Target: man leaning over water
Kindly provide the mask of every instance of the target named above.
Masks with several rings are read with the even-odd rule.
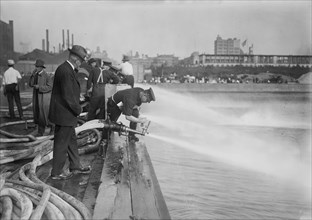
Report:
[[[144,123],[149,120],[143,117],[140,117],[139,110],[142,103],[149,103],[156,100],[153,90],[150,88],[146,90],[138,87],[134,87],[136,88],[132,88],[118,91],[112,97],[108,98],[107,107],[107,113],[111,121],[117,121],[121,114],[125,115],[126,119],[130,121],[130,128],[136,131],[137,123]],[[130,132],[129,135],[129,141],[140,141],[134,134]],[[103,138],[107,138],[107,131],[104,131]]]

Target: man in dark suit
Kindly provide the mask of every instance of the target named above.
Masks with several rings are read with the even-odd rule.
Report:
[[[81,107],[79,103],[80,93],[80,85],[77,76],[77,69],[85,59],[87,55],[86,49],[78,45],[73,45],[72,49],[69,49],[70,54],[68,60],[66,61],[58,67],[55,73],[51,98],[49,114],[49,120],[55,124],[53,154],[53,158],[51,176],[52,179],[69,179],[75,173],[90,173],[91,169],[90,167],[82,167],[80,163],[77,144],[77,138],[75,132],[75,128],[77,124],[77,117],[81,112]],[[69,172],[65,172],[63,168],[66,162],[67,154],[69,159]]]
[[[93,70],[90,74],[88,78],[87,84],[87,88],[88,92],[91,92],[91,96],[89,105],[88,114],[88,121],[96,118],[101,119],[105,119],[105,85],[108,84],[118,84],[120,80],[118,76],[111,71],[109,70],[112,63],[104,60],[103,62],[103,66],[99,66],[101,65],[97,63]],[[100,110],[98,114],[97,115],[97,110]]]

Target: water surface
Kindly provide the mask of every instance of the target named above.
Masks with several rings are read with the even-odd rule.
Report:
[[[281,93],[273,92],[269,93],[223,92],[182,92],[176,93],[153,86],[157,101],[147,105],[142,105],[142,113],[152,120],[150,128],[150,134],[144,138],[149,152],[163,193],[172,218],[177,219],[311,219],[311,93]]]

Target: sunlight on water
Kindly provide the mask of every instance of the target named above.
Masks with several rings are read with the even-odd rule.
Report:
[[[253,106],[235,106],[243,110],[239,114],[235,114],[230,111],[223,112],[218,110],[215,106],[225,105],[228,101],[231,108],[236,104],[233,101],[225,99],[211,99],[201,100],[190,96],[186,94],[180,94],[169,92],[159,88],[154,88],[157,97],[157,101],[151,104],[151,114],[145,114],[153,123],[162,129],[154,130],[151,125],[151,132],[148,136],[197,153],[213,157],[223,162],[244,168],[271,175],[306,186],[310,192],[311,180],[307,174],[311,176],[311,145],[308,136],[305,140],[301,140],[299,144],[286,135],[282,134],[278,136],[270,134],[272,127],[285,128],[299,128],[306,129],[310,127],[309,120],[299,120],[288,117],[286,121],[284,117],[274,105],[270,110],[269,106],[274,104],[262,106],[258,103]],[[259,129],[253,132],[257,126],[262,128],[259,134]],[[307,151],[300,151],[301,148]],[[297,146],[302,144],[306,146]]]

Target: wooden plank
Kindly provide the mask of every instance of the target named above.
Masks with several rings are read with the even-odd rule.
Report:
[[[170,216],[164,200],[154,171],[149,157],[145,145],[142,143],[137,143],[129,142],[130,166],[130,180],[132,200],[133,217],[136,219],[170,219]]]
[[[128,219],[132,215],[131,198],[128,174],[129,173],[128,156],[125,139],[120,137],[116,134],[114,137],[115,142],[115,146],[120,146],[122,150],[123,154],[122,162],[123,166],[123,167],[120,174],[120,181],[117,185],[117,194],[115,200],[115,204],[114,209],[111,216],[111,219]]]
[[[104,165],[101,176],[101,183],[99,188],[95,206],[94,210],[93,219],[129,219],[129,216],[132,215],[131,207],[130,190],[128,182],[128,170],[123,168],[118,178],[121,182],[116,183],[116,176],[112,176],[112,171],[111,167],[113,163],[117,163],[117,161],[111,161],[116,159],[116,153],[120,148],[124,151],[125,147],[123,146],[124,142],[118,135],[115,131],[111,136],[111,139],[109,143],[105,160]],[[127,155],[123,152],[124,153],[122,161],[123,163],[127,163]]]
[[[84,196],[82,201],[91,212],[93,215],[94,206],[95,208],[96,197],[98,193],[100,183],[101,179],[100,181],[101,174],[103,169],[104,161],[101,157],[96,155],[93,161],[92,162],[92,171],[89,178],[87,186],[85,191]]]
[[[94,210],[93,219],[167,219],[171,218],[164,199],[154,170],[149,156],[144,143],[140,142],[136,143],[126,143],[124,138],[119,137],[117,133],[114,133],[111,138],[108,149],[101,178],[102,182],[100,186]],[[122,149],[122,168],[118,176],[112,176],[109,160],[115,160],[114,162],[118,161],[118,157],[116,160],[116,153],[118,149]]]
[[[113,181],[110,177],[105,171],[105,163],[102,171],[101,178],[101,183],[99,187],[97,196],[93,213],[93,219],[107,219],[114,207],[114,200],[117,193],[117,188]]]

